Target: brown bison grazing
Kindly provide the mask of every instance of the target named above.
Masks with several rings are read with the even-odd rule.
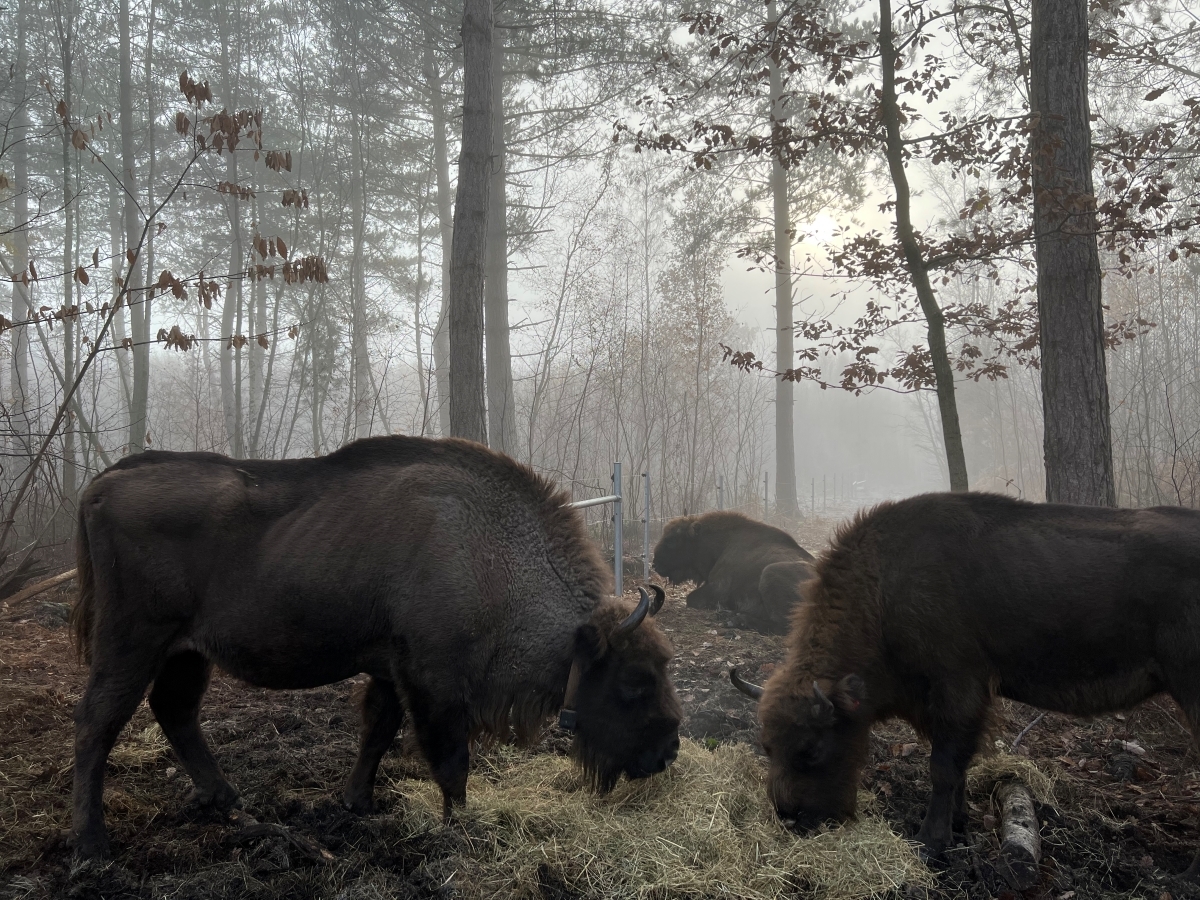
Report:
[[[768,793],[781,817],[805,828],[853,816],[872,723],[898,715],[931,740],[932,797],[918,836],[929,854],[942,852],[965,817],[965,772],[984,734],[995,694],[1061,713],[1090,715],[1125,709],[1166,691],[1179,703],[1193,728],[1200,722],[1200,512],[1175,508],[1133,510],[1034,504],[989,494],[932,494],[880,505],[839,529],[793,622],[786,660],[760,692],[742,683],[747,693],[761,693],[762,743],[770,759]]]
[[[786,532],[736,512],[718,511],[700,515],[679,517],[668,522],[654,551],[653,568],[674,584],[692,580],[699,585],[687,596],[687,607],[703,609],[723,608],[744,614],[748,619],[768,629],[786,631],[792,601],[795,597],[795,580],[784,577],[782,571],[766,581],[769,594],[761,593],[765,570],[777,563],[811,563],[815,560]]]
[[[610,789],[622,773],[637,779],[665,769],[677,754],[680,708],[665,668],[672,653],[665,637],[645,617],[653,605],[644,591],[637,607],[609,596],[610,578],[585,534],[581,517],[548,482],[506,457],[467,441],[390,437],[361,440],[323,458],[279,461],[232,460],[215,454],[150,452],[124,459],[97,477],[82,497],[77,541],[81,594],[72,616],[77,642],[92,668],[76,712],[72,843],[82,857],[108,851],[102,806],[104,768],[113,743],[151,685],[149,705],[195,786],[194,799],[227,810],[238,800],[199,730],[199,708],[213,664],[252,684],[272,688],[310,688],[366,672],[361,748],[345,789],[345,803],[356,812],[370,811],[376,769],[407,714],[443,796],[445,814],[465,800],[470,741],[479,732],[536,738],[549,715],[561,708],[575,726],[574,755],[600,790]]]

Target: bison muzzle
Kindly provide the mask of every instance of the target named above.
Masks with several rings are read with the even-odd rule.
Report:
[[[89,679],[76,711],[72,844],[84,858],[110,852],[101,803],[106,757],[150,686],[149,706],[195,786],[194,799],[226,811],[239,800],[200,732],[199,709],[214,664],[246,682],[270,688],[311,688],[366,672],[360,751],[344,791],[348,808],[369,813],[378,763],[408,716],[443,797],[444,814],[465,801],[471,741],[482,733],[534,741],[570,691],[577,724],[572,752],[598,789],[610,789],[623,773],[636,779],[664,769],[678,753],[679,704],[667,674],[671,646],[647,616],[656,605],[644,590],[637,606],[610,596],[610,577],[566,496],[527,468],[476,443],[395,436],[359,441],[323,458],[279,461],[234,460],[214,454],[150,452],[126,458],[95,478],[80,503],[77,544],[80,596],[72,616],[77,645],[90,664]]]

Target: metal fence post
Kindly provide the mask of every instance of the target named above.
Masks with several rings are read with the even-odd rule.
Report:
[[[613,462],[614,528],[614,576],[615,596],[620,597],[623,593],[623,509],[621,463]]]
[[[642,476],[644,481],[645,507],[643,522],[643,557],[644,581],[649,584],[650,576],[650,527],[651,505],[651,477],[649,472],[645,472]]]

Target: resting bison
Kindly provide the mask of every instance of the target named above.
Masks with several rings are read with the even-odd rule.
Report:
[[[770,758],[768,793],[781,817],[805,828],[854,816],[859,775],[867,757],[871,723],[899,715],[931,740],[932,795],[918,838],[930,854],[940,853],[952,839],[952,825],[965,821],[965,772],[985,730],[995,694],[1061,713],[1091,715],[1126,709],[1162,691],[1177,700],[1194,729],[1200,721],[1200,513],[1176,508],[1133,510],[1033,504],[990,494],[931,494],[877,506],[840,529],[793,623],[786,660],[759,694],[763,746]]]
[[[794,580],[787,577],[766,578],[766,569],[777,563],[814,562],[814,558],[784,531],[735,512],[721,511],[676,518],[667,523],[654,551],[653,568],[674,584],[690,580],[699,584],[687,597],[687,607],[703,609],[723,608],[739,612],[767,629],[785,631],[794,594]],[[762,594],[763,584],[768,585],[769,595]]]
[[[646,616],[651,604],[644,591],[637,607],[609,597],[610,578],[585,533],[581,518],[548,482],[506,457],[467,441],[390,437],[361,440],[323,458],[279,461],[232,460],[215,454],[149,452],[123,460],[94,479],[81,502],[77,541],[81,594],[72,616],[76,639],[92,670],[76,714],[72,841],[80,856],[102,855],[109,850],[101,802],[105,759],[150,684],[149,705],[195,786],[194,799],[228,810],[238,799],[203,739],[197,713],[213,664],[252,684],[272,688],[310,688],[367,672],[360,752],[345,789],[345,803],[356,812],[370,811],[376,768],[408,713],[443,797],[445,814],[464,801],[471,739],[480,732],[535,738],[548,716],[566,704],[576,720],[573,754],[599,789],[609,790],[623,772],[634,779],[663,770],[677,755],[680,708],[667,674],[670,645]]]

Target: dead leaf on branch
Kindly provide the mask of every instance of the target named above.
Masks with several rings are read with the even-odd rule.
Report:
[[[189,351],[197,341],[195,335],[184,334],[178,325],[173,325],[170,330],[160,329],[157,336],[157,341],[165,343],[166,348],[181,351]]]

